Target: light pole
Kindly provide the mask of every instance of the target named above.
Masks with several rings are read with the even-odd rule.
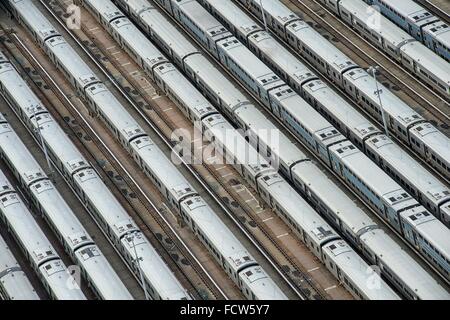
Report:
[[[368,73],[372,75],[374,79],[376,91],[374,92],[378,97],[383,124],[386,136],[389,138],[390,137],[389,134],[387,123],[383,106],[382,107],[381,92],[382,90],[379,89],[378,84],[376,77],[376,72],[378,71],[379,67],[380,66],[372,66],[367,69]]]
[[[267,33],[268,31],[267,23],[264,11],[264,9],[263,5],[262,0],[258,1],[260,2],[260,6],[262,14],[265,30]]]
[[[131,237],[131,239],[135,255],[135,261],[134,261],[138,268],[140,277],[146,300],[150,300],[150,298],[146,289],[146,284],[144,280],[144,278],[141,267],[140,266],[140,257],[138,257],[138,256],[134,240],[135,239],[135,235],[134,231],[132,234],[131,232],[127,235]]]

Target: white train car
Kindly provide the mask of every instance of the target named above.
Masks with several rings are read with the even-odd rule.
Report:
[[[420,43],[416,41],[405,44],[401,48],[402,64],[410,70],[414,74],[424,81],[434,89],[450,97],[450,64],[446,61],[437,56],[427,48]]]
[[[385,232],[379,229],[374,229],[363,234],[361,240],[365,248],[365,255],[371,262],[379,267],[382,274],[408,299],[421,300],[446,300],[450,299],[450,294],[441,286],[409,255],[394,241],[389,237],[387,237]]]
[[[25,274],[3,238],[0,235],[0,297],[4,300],[38,300],[40,299],[38,295]]]
[[[11,233],[25,255],[30,262],[33,269],[37,274],[48,294],[50,298],[60,300],[85,300],[86,298],[72,277],[61,259],[34,219],[32,215],[20,198],[2,171],[0,171],[0,211],[1,219]],[[2,129],[6,125],[2,122]],[[26,295],[26,292],[21,293]]]
[[[383,134],[367,139],[366,144],[368,150],[367,154],[385,171],[414,197],[418,199],[434,216],[450,227],[449,221],[450,217],[444,208],[450,204],[450,191],[448,187],[430,174],[421,166],[406,152],[401,149]]]
[[[400,216],[404,234],[414,247],[421,251],[428,256],[446,277],[450,279],[450,275],[448,271],[450,268],[450,244],[448,230],[433,216],[422,207],[417,207],[410,210],[402,212]]]
[[[357,255],[355,253],[348,244],[343,241],[334,241],[324,246],[323,251],[324,260],[329,269],[341,282],[345,288],[351,292],[355,296],[367,300],[400,300],[393,290],[387,288],[384,282],[378,274],[373,269],[372,271],[368,268],[366,263]],[[360,283],[366,282],[366,286],[361,286]],[[369,273],[370,277],[366,277]],[[366,275],[363,277],[360,275]]]

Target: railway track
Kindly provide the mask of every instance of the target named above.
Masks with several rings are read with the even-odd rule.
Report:
[[[262,111],[264,115],[274,123],[277,123],[287,137],[297,145],[301,146],[301,150],[309,157],[322,165],[322,166],[332,180],[340,183],[340,186],[345,190],[347,194],[351,194],[356,201],[363,205],[367,212],[371,212],[371,217],[379,221],[379,224],[384,230],[396,235],[398,240],[407,248],[418,257],[423,267],[433,271],[433,275],[446,285],[449,286],[450,282],[442,275],[439,270],[430,263],[420,254],[418,250],[405,240],[401,234],[385,221],[386,220],[373,209],[367,205],[364,199],[349,188],[345,180],[339,176],[332,170],[328,166],[322,159],[309,151],[309,147],[301,140],[290,132],[289,128],[262,105],[257,97],[244,86],[241,83],[239,79],[232,74],[213,56],[206,49],[202,52],[207,55],[211,60],[215,62],[219,69],[223,71],[229,78],[234,80],[237,85],[250,97],[256,102],[255,104]],[[200,48],[203,46],[177,21],[168,13],[164,7],[160,6],[158,2],[153,3],[168,15],[167,16],[179,29],[184,31],[188,38]],[[238,2],[235,3],[251,16],[257,20],[259,19],[250,12]],[[315,67],[302,59],[299,55],[295,53],[300,59],[303,62],[313,69],[318,74],[320,74]],[[289,48],[287,44],[274,34],[270,33],[277,38]],[[428,167],[427,163],[420,159]],[[400,144],[405,145],[398,140]],[[328,84],[329,80],[325,79]]]
[[[251,236],[259,249],[264,248],[263,243],[270,243],[272,247],[270,250],[263,249],[266,256],[274,256],[274,250],[278,259],[272,259],[277,267],[284,275],[286,280],[290,279],[297,291],[299,296],[304,299],[324,299],[327,295],[324,291],[317,287],[302,268],[298,265],[283,246],[278,240],[275,235],[271,234],[267,227],[258,222],[258,219],[251,219],[251,210],[242,199],[232,193],[232,189],[224,182],[222,177],[219,177],[217,170],[213,166],[207,165],[194,165],[194,170],[198,172],[206,171],[210,176],[215,176],[215,183],[219,183],[222,188],[219,201],[223,202],[223,199],[231,199],[235,202],[240,204],[240,208],[244,208],[244,212],[249,218],[248,220],[255,222],[262,233],[259,237]],[[157,107],[153,106],[153,101],[146,100],[145,103],[151,105],[151,111],[156,113],[159,117],[152,123],[157,123],[164,122],[164,125],[170,129],[165,138],[167,141],[173,131],[179,127],[161,110]],[[105,56],[116,69],[120,70],[122,66],[118,59],[108,58],[108,52],[98,44],[94,50],[92,45],[85,45],[95,55],[98,61],[105,61]],[[245,224],[241,222],[238,215],[234,215],[231,219],[241,228],[245,230],[245,234],[248,236],[254,231]],[[127,91],[132,91],[142,93],[142,90],[134,77],[129,80],[132,85]],[[193,174],[198,178],[203,180],[202,184],[209,184],[207,175],[200,173],[200,175]],[[95,38],[90,31],[86,27],[82,25],[82,31],[86,34],[90,34],[91,39]],[[174,144],[170,142],[170,147],[173,148]],[[261,236],[266,237],[260,241]],[[210,188],[215,187],[210,184]],[[90,29],[97,29],[93,27]]]
[[[131,205],[137,214],[132,214],[133,218],[147,237],[154,245],[158,242],[160,244],[155,246],[159,252],[166,252],[166,257],[172,258],[175,254],[184,258],[188,262],[187,264],[195,273],[197,277],[192,281],[192,272],[188,275],[186,271],[181,268],[179,264],[174,261],[169,264],[182,283],[194,297],[199,298],[212,297],[216,299],[220,299],[227,298],[220,288],[208,274],[201,264],[191,251],[188,246],[179,236],[175,230],[166,219],[164,215],[147,196],[142,189],[136,182],[126,168],[108,147],[102,139],[89,124],[89,123],[71,102],[68,98],[17,36],[13,33],[9,38],[12,42],[28,60],[36,71],[40,74],[44,81],[58,97],[72,117],[77,120],[78,124],[98,148],[100,153],[105,156],[106,162],[113,168],[116,173],[122,177],[129,189],[128,194],[134,194],[136,201]],[[167,240],[169,238],[174,246],[171,251],[161,240],[165,240],[152,231],[149,221],[143,216],[150,214],[162,232]],[[199,287],[208,292],[206,295],[198,289]],[[90,154],[90,158],[94,159],[98,158],[94,154]],[[197,284],[200,279],[204,285],[200,286]],[[139,277],[130,270],[139,282]],[[98,167],[94,169],[99,173]],[[54,118],[61,118],[57,116]]]

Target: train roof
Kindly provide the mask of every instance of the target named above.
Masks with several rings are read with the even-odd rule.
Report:
[[[136,261],[136,258],[139,257],[139,266],[150,284],[155,288],[162,300],[179,300],[188,298],[187,294],[173,274],[142,233],[138,232],[127,235],[121,241],[127,250],[133,261]]]
[[[431,24],[427,25],[423,27],[424,32],[430,34],[436,39],[446,46],[448,51],[449,50],[450,50],[450,25],[442,21],[438,21]]]
[[[82,1],[90,7],[91,7],[96,11],[97,15],[101,15],[103,21],[109,22],[120,17],[124,16],[117,6],[115,6],[112,2],[108,1],[98,0],[84,0]]]
[[[95,279],[95,288],[104,300],[132,300],[133,298],[124,285],[117,274],[112,268],[104,256],[96,245],[90,245],[82,248],[75,253],[77,258],[83,266],[84,270],[89,274],[91,278]]]
[[[53,38],[46,42],[47,46],[56,56],[60,63],[68,72],[82,88],[91,83],[99,81],[97,77],[93,72],[91,68],[86,64],[78,54],[71,46],[62,36],[58,36]]]
[[[410,133],[414,136],[421,141],[426,144],[427,148],[432,150],[446,161],[448,169],[449,170],[448,164],[450,164],[450,139],[430,123],[421,123],[411,128]]]
[[[126,111],[124,107],[103,83],[97,83],[86,88],[86,93],[89,98],[94,101],[98,109],[100,109],[107,121],[112,124],[125,139],[126,141],[130,141],[136,137],[141,136],[146,134],[133,117]]]
[[[265,86],[271,84],[280,85],[284,82],[268,67],[251,52],[246,46],[242,44],[234,37],[230,37],[230,38],[223,40],[218,43],[227,54],[229,59],[232,59],[234,63],[240,67],[244,72],[254,80],[259,82]]]
[[[185,65],[195,73],[197,78],[201,79],[204,84],[205,89],[208,93],[210,95],[218,96],[224,103],[223,107],[228,108],[230,112],[240,105],[250,103],[246,96],[241,91],[238,87],[234,85],[232,81],[228,80],[223,73],[207,60],[207,58],[202,55],[193,55],[185,58]]]
[[[413,124],[424,120],[422,116],[421,116],[409,106],[378,81],[378,87],[384,112],[385,112],[401,123],[406,127]],[[351,83],[358,88],[358,90],[371,100],[372,104],[379,105],[379,99],[373,77],[364,70],[362,69],[355,69],[345,74],[345,78]]]
[[[119,238],[128,232],[132,232],[138,229],[137,227],[125,210],[119,203],[118,201],[107,188],[97,174],[94,169],[87,169],[76,173],[73,177],[77,184],[82,188],[84,192],[105,222],[111,227],[111,229],[117,236]]]
[[[362,235],[361,240],[378,258],[389,272],[394,274],[404,282],[412,286],[413,292],[421,299],[428,299],[432,300],[437,299],[450,299],[450,294],[426,271],[418,264],[412,256],[405,251],[390,237],[381,229],[374,229]]]
[[[409,222],[413,226],[415,231],[419,233],[431,245],[440,252],[447,261],[447,264],[450,263],[450,230],[440,221],[432,215],[423,207],[419,206],[402,212],[400,213],[401,217]]]
[[[59,33],[54,27],[47,19],[44,15],[37,7],[33,5],[29,5],[29,0],[10,0],[9,4],[15,8],[23,18],[22,20],[31,28],[37,37],[39,37],[40,41],[43,42],[50,38],[54,36],[59,35]]]
[[[321,244],[337,237],[337,235],[327,222],[296,192],[285,180],[281,178],[279,174],[271,174],[260,178],[260,187],[266,190],[270,193],[270,197],[276,202],[278,207],[283,208],[283,212],[289,216],[289,219],[293,221],[301,227],[314,241],[316,245],[321,245]]]
[[[375,137],[370,138],[366,141],[366,145],[386,163],[388,163],[400,173],[406,180],[411,182],[419,191],[430,199],[433,203],[438,204],[450,199],[450,190],[411,156],[391,140],[384,135],[380,135]]]
[[[342,273],[343,273],[356,285],[358,293],[362,294],[365,299],[372,300],[400,300],[400,298],[385,282],[375,271],[371,271],[369,266],[344,240],[340,240],[336,241],[333,241],[325,245],[322,249],[327,256],[337,265]]]
[[[398,49],[405,43],[409,41],[415,41],[415,39],[392,22],[387,18],[381,15],[382,14],[377,15],[377,26],[373,20],[373,13],[369,11],[370,6],[362,1],[346,0],[340,0],[339,5],[352,13],[354,17],[355,17],[368,28],[371,32],[380,36],[389,44],[395,48]]]
[[[309,159],[306,155],[287,138],[262,112],[255,112],[255,107],[252,105],[244,105],[234,111],[240,122],[244,122],[246,125],[253,133],[258,135],[259,141],[262,141],[271,148],[272,154],[277,154],[280,161],[283,161],[286,166],[289,167],[297,161]]]
[[[245,39],[251,33],[262,29],[258,24],[236,5],[230,1],[218,1],[202,0],[207,3],[212,7],[213,7],[215,12],[220,14],[220,16],[235,28],[237,32],[241,33]]]
[[[391,11],[394,10],[399,14],[407,18],[413,22],[419,25],[427,24],[431,21],[437,19],[433,15],[418,4],[411,0],[404,0],[400,1],[396,0],[382,0],[381,3],[385,3],[388,7],[389,6]]]
[[[147,135],[136,139],[131,142],[131,146],[137,154],[141,157],[146,168],[150,169],[153,175],[157,177],[157,178],[173,196],[177,201],[189,194],[195,194],[195,191],[187,180],[177,169],[171,161]],[[148,172],[147,169],[144,171]]]
[[[417,63],[423,69],[433,74],[433,76],[439,79],[443,82],[450,86],[450,64],[442,58],[425,46],[419,42],[415,41],[402,46],[401,50],[403,54],[407,56]]]
[[[86,298],[77,284],[73,283],[75,279],[70,276],[68,271],[61,259],[50,261],[44,264],[39,268],[53,295],[59,300],[87,300]]]
[[[330,41],[326,39],[319,33],[303,21],[297,21],[292,23],[287,27],[288,31],[300,40],[300,42],[304,44],[318,56],[334,67],[339,73],[342,73],[349,69],[357,66],[355,62],[353,61],[335,46]]]
[[[70,245],[70,249],[74,250],[79,247],[88,243],[92,243],[92,240],[69,206],[51,182],[50,180],[43,180],[45,181],[40,181],[34,184],[30,188],[39,202],[46,215],[52,222],[66,242]]]
[[[331,179],[326,176],[325,172],[317,167],[317,165],[311,162],[303,162],[293,167],[292,172],[294,179],[307,185],[307,188],[311,190],[313,195],[317,198],[321,199],[331,212],[337,215],[342,222],[343,225],[350,230],[357,236],[370,228],[377,226],[377,225],[359,206],[344,193],[339,185],[336,185],[337,181]]]
[[[277,20],[280,25],[285,25],[293,21],[300,19],[298,16],[282,3],[280,1],[268,0],[262,0],[262,5],[265,11],[271,15],[273,19]],[[260,1],[254,0],[250,0],[258,7],[260,7]]]
[[[119,34],[122,40],[121,43],[127,47],[130,51],[134,52],[137,56],[142,58],[143,62],[146,64],[148,69],[151,70],[154,66],[163,62],[167,61],[166,57],[162,54],[160,50],[150,41],[146,37],[128,18],[120,18],[115,20],[111,23],[111,27]]]
[[[169,22],[167,18],[161,14],[158,10],[151,6],[153,8],[140,13],[140,17],[141,21],[150,27],[157,34],[159,39],[175,53],[180,59],[194,52],[199,52],[196,46],[194,46],[182,32]],[[149,2],[145,0],[132,1],[128,0],[127,2],[130,7],[136,8],[135,4],[144,2],[149,5]]]
[[[335,156],[339,157],[340,161],[355,175],[365,182],[378,195],[387,195],[392,192],[402,190],[400,186],[391,178],[385,173],[363,153],[356,148],[353,144],[347,141],[347,142],[331,146],[331,149]]]
[[[224,258],[228,260],[235,273],[247,265],[255,264],[254,258],[250,255],[246,249],[217,215],[203,199],[197,196],[189,198],[181,203],[182,210],[194,221],[196,225],[208,242],[211,242]]]
[[[266,273],[261,266],[253,266],[248,268],[242,273],[240,278],[245,285],[249,287],[257,300],[287,300],[287,298],[277,285],[274,282]]]
[[[260,31],[250,36],[249,40],[253,45],[257,46],[259,50],[265,53],[267,57],[277,64],[277,69],[280,68],[282,72],[291,77],[300,85],[306,81],[317,77],[311,70],[296,57],[292,54],[283,46],[279,42],[275,40],[271,34],[265,31]]]
[[[218,21],[208,12],[195,0],[181,0],[172,3],[172,6],[176,6],[180,7],[183,13],[190,19],[195,22],[195,25],[205,33],[205,36],[215,38],[222,35],[231,36],[231,33]]]
[[[195,115],[197,120],[200,120],[209,114],[217,111],[216,109],[199,91],[186,77],[171,64],[163,64],[156,67],[155,72],[159,74],[164,81],[165,85],[170,88],[171,95],[175,97],[179,101],[183,101],[183,105],[188,108],[191,113]]]
[[[303,86],[304,90],[317,100],[320,104],[324,106],[327,111],[332,114],[348,128],[350,128],[357,137],[362,140],[375,133],[380,131],[377,127],[368,120],[358,111],[343,98],[334,91],[321,80],[314,80]]]
[[[311,135],[315,135],[315,139],[320,141],[325,145],[336,143],[345,139],[342,134],[339,133],[336,128],[332,125],[298,94],[294,93],[292,89],[278,88],[270,92],[272,100],[276,100],[281,106],[284,109],[283,112],[290,114],[300,125],[304,129],[308,130]]]

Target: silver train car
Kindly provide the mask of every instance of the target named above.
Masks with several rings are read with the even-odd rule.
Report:
[[[64,300],[86,300],[85,296],[81,290],[74,281],[67,268],[59,256],[34,219],[32,215],[6,177],[0,170],[0,213],[2,222],[5,224],[20,248],[31,264],[51,299]],[[2,131],[9,130],[9,125],[5,123],[2,117],[1,122]],[[22,292],[20,296],[28,294],[26,292]]]
[[[448,61],[450,61],[450,31],[449,24],[441,20],[415,2],[410,0],[395,1],[393,0],[363,0],[369,4],[377,6],[381,13],[403,29],[416,39]]]
[[[4,300],[39,300],[40,298],[33,287],[6,243],[0,235],[0,298]],[[0,180],[4,180],[4,176]]]
[[[64,71],[68,78],[84,97],[93,110],[97,112],[103,121],[107,123],[112,132],[132,155],[146,173],[164,193],[165,197],[179,213],[184,202],[188,202],[198,195],[175,167],[156,146],[112,94],[93,74],[90,69],[64,40],[61,36],[57,35],[43,40],[43,47],[58,67]],[[15,3],[9,3],[16,8],[12,11],[21,16],[21,20],[29,21],[23,24],[28,27],[33,35],[40,37],[39,32],[41,24],[30,23],[36,15],[40,21],[46,21],[49,26],[54,29],[31,1],[20,1],[20,6]],[[218,243],[218,250],[213,251],[213,246],[207,247],[214,256],[218,255],[222,266],[222,260],[232,259],[223,255],[231,250],[235,252],[233,260],[249,261],[249,254],[236,238],[234,247],[224,243]],[[229,237],[234,237],[227,227],[212,211],[208,205],[205,210],[197,211],[195,207],[189,210],[184,211],[197,227],[205,216],[200,213],[209,212],[209,221],[214,224],[216,230],[222,229],[229,233]],[[269,277],[265,279],[260,279],[259,283],[265,283],[267,290],[267,295],[274,298],[285,299],[286,297]],[[116,19],[115,31],[136,36],[136,30],[132,29],[132,24]],[[238,286],[242,288],[239,282],[239,274],[245,272],[247,266],[239,262],[234,270],[227,270],[228,274],[233,273],[233,278]],[[152,67],[160,66],[161,59],[155,56],[155,60],[145,62]],[[258,264],[250,257],[254,265]],[[208,239],[211,243],[214,239]],[[202,230],[205,234],[207,230]]]
[[[278,131],[276,127],[257,109],[253,106],[237,88],[228,80],[203,56],[197,53],[198,51],[173,25],[146,0],[129,0],[118,2],[142,27],[153,40],[156,35],[167,40],[161,48],[174,57],[186,56],[184,62],[179,65],[203,93],[224,113],[242,128],[246,130],[247,138],[262,154],[265,149],[265,154],[272,163],[278,163],[280,172],[294,182],[315,207],[329,218],[334,226],[352,237],[347,238],[361,247],[359,236],[368,230],[377,227],[354,202],[325,176],[317,166],[313,163],[292,143],[281,132],[276,143],[269,135],[261,133]],[[397,285],[401,291],[420,292],[413,298],[420,299],[429,299],[446,297],[446,293],[409,255],[401,254],[404,263],[396,263],[393,267],[396,283],[402,283],[401,288]],[[418,283],[411,277],[400,278],[404,274],[409,274],[409,264],[413,267],[419,278],[429,280]],[[389,238],[392,244],[388,251],[397,252],[403,252],[399,246]],[[375,250],[380,256],[379,262],[383,254],[379,250]],[[427,285],[431,290],[422,287]],[[436,295],[428,294],[436,291]]]
[[[0,152],[2,157],[30,197],[33,204],[38,212],[40,212],[58,238],[67,253],[80,268],[83,276],[96,295],[102,299],[131,299],[131,296],[105,257],[50,180],[17,135],[10,126],[6,125],[0,136]],[[16,100],[15,102],[24,104],[29,111],[33,112],[33,106]],[[13,81],[6,83],[2,78],[0,82],[5,86],[14,85]],[[44,126],[37,115],[33,121],[37,121],[40,126]],[[12,97],[8,94],[8,100]],[[20,96],[21,99],[27,96]]]
[[[378,16],[378,25],[374,25],[371,18],[373,13],[370,10],[370,6],[361,1],[345,0],[321,0],[321,2],[343,20],[366,38],[393,58],[400,64],[413,74],[421,79],[430,87],[448,97],[450,94],[450,66],[448,62],[436,54],[386,18],[382,16]]]
[[[379,99],[383,101],[383,109],[387,118],[387,125],[390,133],[395,135],[404,142],[445,177],[450,178],[450,139],[436,129],[428,135],[427,139],[415,139],[413,132],[415,128],[425,124],[432,125],[388,89],[382,83],[378,82],[378,91],[374,90],[375,85],[374,78],[352,61],[282,3],[274,0],[262,0],[267,21],[271,21],[268,25],[275,33],[281,37],[295,50],[318,69],[322,73],[339,85],[352,99],[382,124],[382,114]],[[240,3],[262,20],[260,2],[256,0],[239,0]]]
[[[314,211],[289,185],[284,179],[277,175],[273,168],[259,155],[257,151],[248,145],[244,139],[200,94],[176,68],[165,66],[163,74],[156,73],[157,83],[164,84],[162,88],[168,96],[176,96],[176,100],[180,109],[203,133],[205,137],[215,145],[218,154],[222,154],[228,163],[232,163],[237,171],[257,190],[265,197],[268,204],[273,208],[278,210],[281,217],[291,225],[293,229],[318,258],[322,258],[321,248],[325,243],[339,238],[326,222],[317,215]],[[348,287],[356,297],[361,297],[370,290],[361,279],[355,287]],[[393,299],[398,298],[381,279],[382,287],[380,295],[387,299]],[[134,58],[138,61],[148,61],[146,54],[150,51],[146,50]],[[101,15],[111,17],[113,12],[117,12],[115,7],[108,7],[108,10]],[[364,266],[364,261],[354,253],[354,263]],[[104,9],[104,0],[94,13]],[[286,200],[282,195],[289,195],[290,205]],[[130,40],[121,39],[121,43],[129,43]],[[244,272],[243,276],[247,277],[253,273]],[[361,272],[360,279],[364,278],[365,272]],[[89,5],[93,6],[92,0]],[[366,269],[370,267],[366,264]]]
[[[0,65],[0,89],[11,103],[15,111],[27,126],[36,134],[37,140],[44,143],[48,154],[52,161],[75,191],[96,222],[120,253],[135,275],[139,277],[140,271],[136,264],[136,259],[140,259],[140,265],[148,294],[155,299],[185,299],[189,297],[176,278],[121,205],[108,189],[96,172],[67,136],[40,101],[6,58],[0,54],[2,63]],[[117,287],[110,294],[117,298],[127,299],[131,298],[126,288]],[[98,260],[98,252],[92,251],[93,262]],[[40,138],[37,131],[37,123],[40,127]],[[99,279],[103,279],[106,275],[102,275]],[[102,274],[108,269],[102,269]],[[104,280],[107,282],[114,279]],[[112,286],[114,282],[107,285]]]

